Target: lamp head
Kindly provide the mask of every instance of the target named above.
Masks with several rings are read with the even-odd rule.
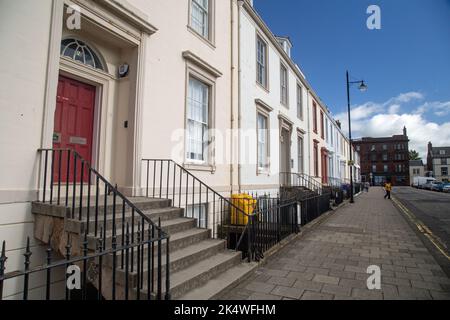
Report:
[[[365,81],[361,81],[361,83],[359,87],[359,89],[362,93],[363,92],[367,91],[368,87],[364,82]]]

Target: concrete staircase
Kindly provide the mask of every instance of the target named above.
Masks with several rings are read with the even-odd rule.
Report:
[[[197,228],[197,220],[184,217],[184,209],[172,207],[171,201],[164,199],[128,198],[134,204],[148,217],[157,223],[160,218],[162,229],[170,235],[170,289],[171,299],[210,299],[229,287],[234,285],[249,273],[257,265],[242,262],[241,252],[231,251],[226,248],[226,240],[211,238],[211,230]],[[73,209],[69,200],[69,206],[58,206],[37,202],[33,203],[32,210],[36,217],[35,232],[35,237],[46,243],[51,235],[51,245],[63,255],[66,242],[65,233],[70,232],[74,246],[73,255],[80,255],[87,223],[87,206],[82,208],[82,219],[78,221],[79,205],[75,204],[75,213],[76,219],[71,219]],[[111,197],[107,196],[106,202],[107,206],[98,207],[99,213],[97,218],[98,226],[105,227],[106,248],[111,247],[113,236],[113,206]],[[122,253],[118,251],[116,259],[117,264],[116,275],[116,296],[124,298],[125,293],[126,272],[121,267]],[[124,233],[126,228],[124,224],[132,224],[132,215],[128,209],[125,213],[125,223],[122,222],[122,210],[117,210],[115,219],[117,242],[120,245],[125,237]],[[87,238],[89,250],[94,251],[100,237],[99,230],[96,237],[94,233],[95,224],[93,213],[96,209],[92,204],[89,209],[90,214],[89,231]],[[130,299],[137,297],[138,283],[137,262],[135,257],[133,272],[128,272],[128,282]],[[146,299],[149,291],[147,287],[149,273],[145,265],[141,279],[143,286],[140,293],[140,299]],[[113,260],[112,253],[104,259],[103,273],[106,279],[111,279]],[[162,244],[162,261],[161,272],[164,279],[166,267],[165,261],[166,245],[163,239]],[[106,299],[110,299],[111,283],[102,285],[102,294]],[[143,246],[142,251],[145,260],[150,253],[148,246]],[[156,294],[153,289],[151,298],[155,298]],[[162,287],[165,292],[165,283],[163,279]],[[106,203],[103,197],[99,203]],[[157,273],[157,263],[153,272]],[[155,281],[154,288],[158,287]],[[147,237],[146,231],[143,237]]]

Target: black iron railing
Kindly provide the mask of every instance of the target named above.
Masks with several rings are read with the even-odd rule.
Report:
[[[228,220],[228,214],[233,206],[239,215],[246,216],[250,215],[238,208],[234,206],[228,199],[217,192],[195,176],[183,167],[172,160],[162,159],[143,159],[144,186],[143,195],[150,198],[170,199],[174,207],[183,208],[185,217],[190,218],[195,218],[197,221],[197,227],[205,229],[212,229],[212,238],[218,238],[223,233],[221,229]]]
[[[43,204],[61,206],[68,208],[68,215],[64,218],[80,222],[83,230],[77,235],[67,232],[67,242],[65,259],[55,265],[51,263],[51,256],[47,257],[47,264],[36,271],[29,270],[31,252],[25,256],[25,269],[13,277],[24,277],[24,285],[28,283],[28,274],[45,270],[50,274],[52,269],[64,264],[69,265],[76,261],[83,261],[83,276],[86,276],[86,262],[94,259],[102,267],[106,260],[111,276],[109,285],[112,287],[108,299],[128,299],[130,293],[136,292],[136,298],[140,299],[140,292],[147,290],[152,293],[147,298],[161,299],[164,294],[164,299],[170,299],[170,237],[161,227],[161,220],[156,224],[139,208],[125,196],[75,151],[68,149],[40,149],[41,165],[40,184],[38,188],[40,192],[39,201]],[[78,256],[72,257],[71,237],[78,236],[78,242],[82,244],[82,249],[77,248]],[[121,297],[116,296],[116,281],[120,275],[124,275],[124,286]],[[6,258],[3,253],[0,270],[1,282],[14,276],[9,275],[5,279]],[[101,267],[99,267],[100,279],[96,285],[100,295],[105,282],[101,279]],[[129,281],[129,273],[136,275],[138,280],[134,287]],[[24,295],[29,288],[24,286]],[[163,280],[165,284],[165,292],[163,293]],[[48,276],[46,286],[50,285]]]
[[[285,187],[303,187],[308,189],[319,194],[323,194],[323,188],[322,184],[313,178],[313,177],[303,173],[282,172],[279,174],[280,178],[280,186]]]
[[[303,226],[304,225],[316,219],[326,212],[330,210],[330,200],[331,194],[329,193],[306,198],[299,201],[299,215],[300,219],[299,224]]]
[[[287,203],[280,204],[278,198],[268,198],[264,200],[260,197],[255,198],[251,196],[240,198],[224,197],[183,167],[172,160],[164,159],[143,159],[144,188],[143,193],[146,197],[171,199],[173,205],[184,209],[185,217],[197,219],[198,228],[212,229],[211,234],[213,238],[223,239],[227,240],[228,248],[243,252],[243,256],[250,261],[260,258],[265,250],[272,246],[283,238],[286,232],[296,232],[296,227],[292,223],[296,220],[288,217]],[[278,238],[271,235],[276,234],[277,230],[281,231]],[[290,223],[289,227],[284,225]]]
[[[92,253],[88,248],[88,242],[86,237],[82,245],[83,256],[72,256],[73,244],[69,241],[66,247],[66,253],[63,258],[58,260],[54,259],[55,254],[50,244],[46,250],[46,263],[30,269],[33,253],[30,247],[29,237],[24,255],[23,270],[6,273],[6,242],[3,241],[0,259],[0,301],[3,297],[5,287],[15,288],[15,292],[9,292],[9,296],[15,299],[32,300],[142,300],[160,299],[163,295],[161,279],[161,275],[155,276],[154,256],[150,255],[144,256],[144,249],[150,250],[161,245],[161,237],[152,235],[154,229],[148,231],[139,228],[136,234],[137,238],[135,242],[131,244],[131,237],[129,226],[127,226],[125,245],[119,245],[116,237],[113,238],[112,245],[109,249],[105,248],[102,238],[98,238],[97,249]],[[129,281],[130,277],[131,254],[134,250],[137,254],[138,279],[135,286]],[[119,255],[124,255],[125,259],[122,268],[117,260]],[[104,275],[106,267],[111,270],[108,277]],[[166,289],[165,298],[170,299],[170,293]],[[156,264],[161,268],[160,256]],[[122,280],[120,288],[117,284],[116,280]],[[144,277],[146,284],[144,288]]]
[[[245,225],[244,230],[236,241],[236,248],[244,252],[244,257],[247,257],[248,261],[258,261],[264,257],[264,253],[288,236],[299,232],[299,225],[297,211],[297,202],[295,199],[287,200],[282,200],[279,198],[271,198],[264,195],[254,199],[240,199],[239,201],[243,202],[244,208],[255,205],[254,214],[248,218],[248,222],[244,221]],[[243,225],[242,221],[237,220],[234,225]]]

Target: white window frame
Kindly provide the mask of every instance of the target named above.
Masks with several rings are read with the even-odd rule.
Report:
[[[257,33],[256,36],[256,80],[257,84],[258,84],[265,89],[268,90],[268,47],[267,43],[263,38],[262,36]],[[264,57],[263,61],[260,61],[259,56],[260,58],[259,49],[259,43],[261,43],[264,47]],[[259,81],[260,75],[259,71],[260,69],[260,64],[264,70],[263,79],[262,83]]]
[[[286,107],[289,108],[289,70],[281,61],[280,66],[280,104]],[[283,71],[285,71],[285,77],[283,77]],[[285,101],[283,101],[284,96],[283,93],[285,93]]]
[[[209,134],[210,124],[210,115],[209,117],[210,109],[210,105],[211,87],[206,83],[194,76],[190,75],[188,81],[187,105],[186,114],[186,151],[185,156],[187,162],[198,164],[207,164],[209,159],[208,154],[208,148],[210,140]],[[198,120],[189,118],[190,110],[193,106],[191,101],[192,97],[190,97],[191,89],[191,85],[194,81],[202,86],[202,90],[206,90],[206,101],[202,101],[203,106],[201,112],[204,113],[203,107],[206,107],[206,119]],[[196,159],[190,158],[189,151],[190,151],[189,147],[190,145],[189,126],[190,122],[195,122],[206,128],[202,138],[202,153],[203,159]]]
[[[207,203],[199,203],[201,204],[187,205],[186,209],[186,217],[196,219],[198,227],[203,228],[208,228],[207,223],[208,219],[207,218],[209,206],[209,204]]]
[[[189,18],[188,27],[194,34],[198,36],[209,44],[214,46],[214,33],[215,29],[214,26],[215,18],[214,20],[215,8],[215,0],[207,0],[207,8],[205,8],[200,4],[200,0],[189,0]],[[198,30],[194,25],[193,20],[194,6],[198,6],[203,12],[207,14],[207,23],[204,27],[205,30]]]
[[[213,75],[191,63],[187,61],[186,76],[185,110],[185,137],[183,159],[184,157],[184,165],[188,170],[206,171],[215,172],[214,146],[215,142],[214,132],[215,124],[215,104],[216,106],[215,97],[215,81],[216,79]],[[188,136],[188,118],[189,98],[188,100],[189,92],[189,84],[191,77],[209,86],[208,127],[208,134],[206,159],[200,161],[193,159],[189,159],[187,156],[188,148],[187,150]]]
[[[304,144],[304,136],[299,134],[298,133],[297,140],[297,159],[298,163],[297,170],[298,168],[298,173],[304,173],[305,169],[304,162],[304,149],[305,151]]]
[[[257,108],[256,124],[257,146],[257,174],[268,174],[270,167],[270,137],[269,132],[270,124],[270,118],[268,113],[263,111],[259,108]],[[260,159],[261,146],[260,141],[261,132],[260,125],[260,117],[264,118],[266,122],[266,126],[264,134],[265,138],[265,156],[265,163],[261,166]]]
[[[304,117],[303,104],[303,87],[301,84],[297,83],[297,118],[303,121]]]

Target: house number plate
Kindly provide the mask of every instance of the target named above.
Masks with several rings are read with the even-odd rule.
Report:
[[[71,136],[70,139],[70,143],[73,144],[82,145],[86,145],[87,143],[87,139],[85,138],[79,137],[75,137]]]

